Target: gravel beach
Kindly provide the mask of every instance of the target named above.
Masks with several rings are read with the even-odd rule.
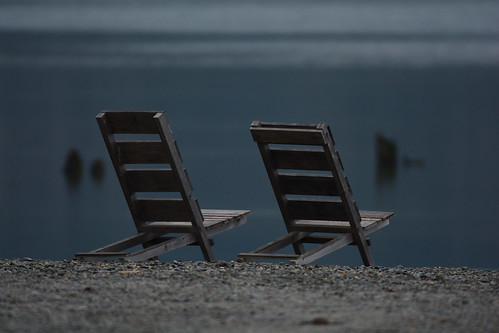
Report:
[[[198,262],[98,262],[27,260],[0,260],[0,332],[301,332],[336,332],[353,331],[386,332],[396,331],[497,332],[499,328],[499,272],[464,268],[405,268],[326,266],[295,266],[282,264],[221,262],[212,263]]]

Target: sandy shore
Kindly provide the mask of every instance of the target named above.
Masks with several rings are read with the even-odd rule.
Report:
[[[93,263],[74,261],[8,260],[0,259],[0,332],[7,332],[240,332],[325,332],[364,331],[381,332],[394,331],[413,332],[428,331],[496,332],[499,325],[499,272],[461,268],[403,268],[324,266],[293,266],[281,264],[247,264],[231,262],[206,263],[202,262],[157,262],[127,263],[115,262]]]

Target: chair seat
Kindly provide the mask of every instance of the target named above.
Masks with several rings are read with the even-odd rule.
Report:
[[[371,241],[365,236],[388,225],[393,212],[359,211],[348,179],[344,173],[344,169],[329,126],[323,123],[315,124],[269,123],[254,121],[250,128],[253,139],[257,144],[286,228],[286,234],[250,252],[238,254],[238,261],[277,260],[286,260],[295,264],[308,264],[347,245],[356,245],[363,263],[368,266],[375,266],[369,247]],[[289,246],[293,248],[294,254],[284,255],[278,252]]]
[[[228,210],[206,209],[202,209],[201,211],[204,218],[203,224],[207,232],[210,237],[222,232],[238,226],[244,223],[246,220],[241,218],[251,213],[249,210]],[[169,222],[157,221],[148,223],[139,227],[139,230],[143,232],[161,233],[188,233],[195,232],[196,230],[191,222]]]
[[[250,210],[201,210],[197,200],[193,194],[193,189],[186,170],[182,165],[182,159],[165,112],[161,111],[103,111],[96,118],[132,217],[137,234],[107,245],[93,251],[76,253],[76,257],[85,260],[97,260],[110,257],[133,261],[147,260],[188,245],[200,246],[204,259],[211,262],[216,261],[212,236],[245,223]]]
[[[333,233],[347,233],[351,232],[351,227],[349,221],[323,221],[299,220],[289,227],[290,231],[322,232]],[[395,214],[392,212],[368,211],[360,211],[361,219],[361,226],[365,232],[367,234],[380,229],[383,227],[388,225],[388,219]]]

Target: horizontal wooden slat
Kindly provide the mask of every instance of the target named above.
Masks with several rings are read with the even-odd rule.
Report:
[[[283,194],[309,195],[328,196],[337,196],[339,195],[332,175],[319,175],[297,174],[284,173],[278,175],[279,188]]]
[[[102,117],[109,127],[112,133],[119,134],[148,134],[159,133],[156,121],[155,122],[154,116],[160,112],[153,111],[142,111],[138,112],[128,111],[103,111],[98,117]]]
[[[143,221],[190,221],[192,214],[186,202],[181,199],[137,199],[137,206],[139,218]]]
[[[247,215],[249,215],[251,211],[247,210],[223,210],[205,209],[201,210],[204,220],[204,225],[206,228],[207,232],[210,237],[230,229],[234,228],[247,222]]]
[[[273,122],[264,122],[256,120],[252,122],[251,127],[252,128],[265,128],[269,129],[278,128],[286,128],[305,129],[309,129],[316,130],[322,128],[325,124],[321,123],[317,124],[305,124],[295,123]]]
[[[203,209],[202,213],[204,217],[204,222],[203,224],[207,231],[210,237],[222,232],[246,223],[246,216],[250,214],[250,211],[246,210],[209,210]],[[143,225],[138,228],[142,231],[161,233],[196,232],[191,222],[152,222]]]
[[[141,169],[139,170],[127,170],[125,174],[131,192],[180,192],[182,189],[182,185],[175,172],[169,169]]]
[[[331,168],[324,152],[316,150],[293,149],[271,148],[270,151],[270,157],[272,165],[275,169],[306,170],[331,171]]]
[[[322,221],[314,220],[316,221],[306,220],[298,220],[293,225],[289,227],[289,230],[298,231],[320,232],[327,233],[351,233],[351,227],[350,222],[346,221]]]
[[[213,209],[202,209],[202,213],[204,217],[205,221],[206,219],[215,218],[224,218],[242,215],[246,215],[250,213],[252,211],[248,210],[233,210]]]
[[[323,221],[317,220],[300,220],[288,227],[290,231],[303,231],[325,233],[350,233],[352,229],[349,221],[337,221],[327,220]],[[389,219],[394,213],[388,212],[360,211],[360,214],[362,218],[360,225],[364,230],[365,235],[366,235],[387,225],[388,225]]]
[[[117,141],[118,156],[120,163],[125,164],[168,164],[171,162],[163,143],[160,141]]]
[[[364,229],[364,235],[368,235],[389,225],[390,221],[389,219],[384,219],[386,220],[379,220],[373,223],[371,223],[367,226]]]
[[[150,223],[144,224],[138,227],[139,230],[143,232],[148,232],[160,234],[173,233],[194,233],[195,229],[191,222],[152,222]]]
[[[295,199],[287,199],[287,210],[290,218],[296,220],[323,220],[344,221],[348,220],[342,201],[330,200],[317,200]]]
[[[320,145],[324,144],[323,134],[322,130],[306,128],[275,128],[255,127],[251,127],[250,130],[252,134],[254,141],[259,143],[282,144],[309,145]]]
[[[384,220],[388,219],[394,215],[395,214],[394,212],[374,211],[369,211],[361,210],[360,213],[362,220]]]

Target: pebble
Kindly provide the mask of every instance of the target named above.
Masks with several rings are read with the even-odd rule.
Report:
[[[460,331],[495,332],[499,326],[499,272],[495,270],[477,270],[466,268],[433,268],[321,266],[317,265],[297,266],[284,264],[221,262],[163,262],[157,261],[135,262],[88,262],[72,260],[53,261],[26,258],[18,260],[0,259],[0,332],[117,332],[158,332],[163,331],[204,332],[321,332],[362,330],[373,331],[427,331],[450,332]]]

